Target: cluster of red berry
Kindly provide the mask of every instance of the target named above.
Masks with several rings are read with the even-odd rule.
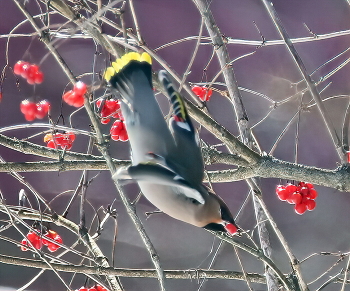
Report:
[[[32,121],[36,118],[41,119],[45,117],[48,113],[50,108],[50,104],[48,100],[43,100],[37,103],[32,102],[27,99],[22,101],[20,105],[20,109],[24,116],[27,121]]]
[[[124,120],[116,120],[113,124],[110,130],[110,132],[112,140],[119,141],[117,140],[123,141],[127,141],[128,139],[128,135],[126,130],[125,123],[122,121]]]
[[[118,100],[112,99],[108,99],[104,100],[102,99],[98,99],[96,103],[97,106],[100,110],[101,122],[103,124],[107,124],[111,121],[110,120],[111,117],[116,118],[120,118],[120,112],[119,114],[120,105]],[[101,107],[102,104],[102,109]]]
[[[117,118],[111,126],[110,131],[111,139],[115,141],[128,141],[128,136],[125,125],[123,117],[120,110],[120,104],[118,100],[112,99],[100,99],[96,101],[96,105],[100,111],[101,123],[106,124],[110,122],[111,118]]]
[[[65,102],[69,105],[76,107],[80,107],[84,105],[84,95],[85,95],[87,91],[87,87],[86,84],[80,81],[74,85],[73,90],[70,90],[65,93],[64,94],[62,97]]]
[[[90,288],[82,287],[79,289],[75,291],[108,291],[107,289],[99,285],[95,285],[95,286]]]
[[[26,236],[21,242],[22,245],[21,248],[22,251],[26,251],[29,249],[26,247],[24,247],[29,245],[28,240],[33,246],[33,247],[39,250],[41,249],[43,245],[47,246],[47,247],[50,252],[54,252],[58,250],[60,247],[57,243],[63,244],[63,240],[57,232],[51,230],[47,230],[49,231],[42,236],[39,235],[35,232],[29,232]],[[50,239],[56,242],[56,243],[52,242],[46,239]]]
[[[212,95],[212,89],[204,87],[198,86],[194,86],[191,88],[194,93],[195,94],[203,101],[209,101]]]
[[[295,212],[299,214],[303,214],[307,210],[311,211],[315,209],[316,205],[315,199],[317,198],[318,194],[314,187],[312,183],[299,182],[297,186],[292,184],[282,185],[278,185],[276,189],[276,193],[281,201],[286,201],[290,204],[295,204]]]
[[[69,132],[65,133],[56,133],[52,134],[50,133],[45,135],[44,138],[44,142],[48,143],[47,144],[47,147],[55,149],[57,149],[59,145],[62,149],[70,150],[76,137],[74,133],[72,132]]]
[[[43,78],[44,76],[42,72],[40,70],[38,65],[27,63],[29,62],[22,61],[20,60],[15,64],[14,69],[14,73],[21,76],[26,79],[29,84],[35,84],[35,83],[39,84],[43,82]]]

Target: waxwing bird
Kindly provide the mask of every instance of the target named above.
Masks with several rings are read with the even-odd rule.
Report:
[[[216,231],[226,232],[232,235],[239,230],[227,206],[221,198],[215,194],[203,184],[204,168],[198,137],[180,94],[176,91],[166,72],[160,70],[159,79],[171,104],[173,114],[169,121],[169,126],[166,122],[153,92],[152,79],[151,57],[146,53],[130,52],[112,63],[111,67],[107,68],[104,77],[112,89],[120,93],[121,97],[121,108],[130,142],[132,165],[118,170],[114,177],[120,180],[132,179],[137,182],[144,196],[161,211],[174,218],[196,226]]]

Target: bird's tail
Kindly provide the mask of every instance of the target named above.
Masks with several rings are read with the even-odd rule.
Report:
[[[111,66],[106,69],[104,74],[104,78],[110,85],[118,90],[124,98],[128,98],[134,94],[135,87],[134,89],[133,75],[135,75],[135,72],[139,72],[147,79],[149,88],[152,88],[152,70],[151,68],[152,60],[149,54],[145,52],[141,54],[136,52],[129,52],[116,60],[115,62],[112,62]],[[131,101],[127,99],[128,103]]]

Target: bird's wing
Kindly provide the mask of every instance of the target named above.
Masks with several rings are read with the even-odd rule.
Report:
[[[198,203],[203,204],[206,202],[200,192],[192,187],[186,180],[175,172],[165,166],[153,163],[139,163],[139,164],[119,169],[112,177],[119,180],[127,180],[132,179],[138,182],[146,182],[154,184],[162,185],[166,185],[170,187],[174,187],[178,189],[179,194],[184,195],[188,198],[195,199]]]
[[[177,171],[186,179],[197,185],[202,182],[204,173],[204,167],[202,155],[199,143],[199,139],[196,130],[193,125],[184,103],[182,96],[176,91],[166,71],[159,71],[159,78],[165,89],[172,106],[173,113],[173,117],[170,119],[169,124],[170,129],[175,141],[177,154],[177,159],[174,164],[178,166]]]

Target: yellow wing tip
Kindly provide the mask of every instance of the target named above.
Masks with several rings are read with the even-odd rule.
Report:
[[[105,72],[104,74],[104,78],[108,83],[112,76],[120,72],[128,63],[132,61],[145,62],[149,63],[151,66],[152,62],[151,56],[148,53],[144,52],[142,54],[135,52],[130,52],[115,60],[117,61],[113,62],[112,63],[112,67],[108,67]]]

